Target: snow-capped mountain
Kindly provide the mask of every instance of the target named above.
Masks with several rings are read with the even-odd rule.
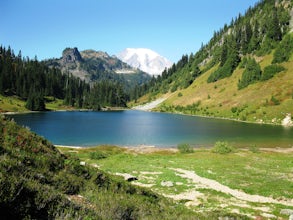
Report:
[[[153,51],[149,49],[143,48],[127,48],[118,54],[117,57],[123,61],[124,62],[135,68],[137,68],[145,72],[156,76],[161,74],[165,68],[170,68],[173,63],[166,58]]]

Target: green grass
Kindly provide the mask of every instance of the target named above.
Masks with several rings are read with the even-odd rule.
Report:
[[[11,96],[7,97],[2,95],[0,95],[0,112],[23,112],[28,110],[25,107],[25,101],[21,100],[16,97]]]
[[[52,97],[45,97],[46,103],[46,109],[51,111],[62,110],[71,110],[75,108],[73,107],[64,105],[62,99],[56,99]]]
[[[228,154],[220,154],[214,153],[209,149],[201,149],[189,154],[175,153],[171,153],[167,151],[163,151],[147,154],[128,152],[124,149],[112,147],[110,151],[114,153],[105,158],[97,160],[90,159],[90,153],[95,151],[110,152],[104,148],[92,148],[84,150],[80,149],[74,153],[82,160],[96,164],[103,170],[110,173],[127,173],[138,177],[138,182],[145,184],[153,184],[151,188],[154,192],[173,195],[178,194],[194,189],[195,187],[188,179],[178,176],[172,168],[179,168],[193,171],[200,176],[215,180],[233,189],[237,189],[246,193],[260,195],[277,199],[293,199],[293,178],[292,174],[293,168],[293,153],[284,153],[268,152],[257,149],[257,151],[248,146],[248,149],[239,149]],[[230,195],[220,193],[214,190],[201,188],[199,187],[198,191],[205,194],[204,198],[201,198],[203,206],[193,207],[194,210],[216,210],[220,208],[222,203],[226,203],[227,207],[222,210],[231,211],[236,204]],[[264,206],[264,204],[249,204],[249,207],[244,208],[239,205],[238,208],[243,213],[249,213],[252,215],[257,215],[258,211],[252,208],[256,206]],[[271,212],[278,213],[284,206],[270,204]],[[163,181],[168,181],[174,184],[168,187],[161,185]],[[69,151],[62,148],[61,151]],[[147,174],[143,173],[150,172]]]
[[[0,112],[28,112],[29,110],[25,107],[26,103],[25,101],[16,96],[6,96],[0,95]],[[52,97],[45,97],[46,107],[46,109],[50,111],[63,110],[71,110],[75,108],[68,106],[67,106],[63,104],[63,100],[59,99],[55,99]]]

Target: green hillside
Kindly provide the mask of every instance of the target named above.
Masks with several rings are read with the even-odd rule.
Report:
[[[207,80],[212,71],[218,67],[215,67],[198,77],[188,88],[176,91],[159,107],[159,110],[209,116],[218,117],[222,117],[245,121],[256,122],[275,123],[280,124],[286,113],[290,113],[293,115],[293,60],[282,64],[286,69],[273,78],[267,81],[255,83],[243,89],[239,90],[237,85],[243,73],[244,69],[237,68],[230,77],[213,83],[207,83]],[[273,57],[269,55],[264,57],[260,64],[263,68]]]
[[[283,0],[276,3],[272,0],[263,0],[256,4],[254,8],[249,8],[244,15],[240,15],[232,20],[229,25],[225,24],[223,28],[214,33],[213,37],[207,44],[202,46],[199,51],[194,54],[186,55],[169,69],[163,72],[162,76],[150,82],[139,90],[141,98],[137,100],[139,104],[159,97],[168,94],[168,99],[155,110],[225,118],[252,122],[280,124],[287,113],[293,114],[293,56],[292,11],[293,1]]]

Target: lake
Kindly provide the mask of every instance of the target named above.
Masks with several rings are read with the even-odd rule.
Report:
[[[145,145],[161,147],[174,147],[181,143],[187,143],[193,146],[211,146],[217,141],[227,141],[231,144],[249,146],[251,145],[277,147],[275,146],[289,147],[293,146],[293,129],[284,128],[280,126],[253,124],[226,120],[205,118],[199,117],[174,114],[128,110],[124,111],[96,112],[81,112],[77,111],[71,112],[50,112],[23,114],[11,115],[18,124],[29,127],[33,131],[49,140],[54,144],[63,145],[86,146],[93,146],[103,144],[125,146],[136,146]]]

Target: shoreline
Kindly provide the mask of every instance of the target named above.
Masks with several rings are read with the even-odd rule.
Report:
[[[265,125],[281,126],[288,129],[293,128],[293,124],[292,126],[284,126],[280,123],[259,122],[253,121],[245,121],[237,119],[230,118],[217,116],[197,115],[190,114],[178,112],[165,112],[157,110],[147,109],[149,110],[141,109],[135,109],[135,107],[131,108],[108,108],[100,111],[96,111],[96,112],[125,111],[135,111],[152,112],[163,113],[179,115],[197,117],[211,119],[227,120],[237,122],[250,124]],[[73,109],[71,110],[67,109],[62,109],[58,110],[54,110],[38,111],[34,111],[14,112],[1,112],[0,114],[3,115],[8,115],[27,114],[34,113],[53,112],[92,112],[95,110],[89,109]]]
[[[125,149],[127,151],[131,153],[135,153],[146,154],[159,152],[166,151],[172,153],[177,153],[180,151],[175,147],[163,147],[165,148],[149,145],[133,146],[129,146],[109,145],[87,146],[58,145],[54,145],[54,147],[59,148],[75,149],[79,150],[86,149],[93,149],[101,147],[101,148],[114,147]],[[272,148],[268,147],[261,147],[260,146],[259,151],[263,152],[284,153],[288,154],[289,153],[293,153],[293,146],[289,147],[276,147]],[[211,147],[200,147],[196,148],[196,147],[192,149],[194,149],[196,154],[196,151],[205,150],[210,150],[213,148]],[[237,150],[245,151],[249,151],[250,150],[246,147],[241,147]]]
[[[148,110],[136,110],[139,111],[154,112],[163,113],[172,114],[188,116],[204,118],[213,119],[225,120],[244,123],[250,124],[265,125],[267,125],[280,126],[284,128],[293,128],[293,124],[292,126],[283,126],[282,124],[276,123],[263,122],[249,121],[245,121],[237,119],[230,118],[217,116],[198,115],[196,115],[190,114],[178,112],[164,112],[157,110],[158,111]],[[133,109],[131,110],[135,110],[137,109]]]
[[[166,146],[162,147],[153,145],[136,145],[138,146],[132,145],[121,145],[109,144],[91,145],[84,146],[80,145],[68,145],[56,144],[52,144],[56,147],[65,148],[70,148],[83,149],[90,148],[107,147],[117,147],[127,149],[177,149],[177,147],[175,146]],[[193,147],[196,148],[203,148],[201,147]],[[210,147],[206,147],[204,148],[208,148]]]
[[[245,121],[243,120],[226,117],[216,116],[200,115],[190,114],[179,112],[161,112],[159,107],[161,103],[162,103],[171,96],[169,95],[166,97],[162,97],[155,100],[141,105],[134,106],[130,109],[134,110],[150,112],[154,112],[165,113],[181,115],[190,116],[200,117],[205,118],[216,119],[233,121],[237,122],[241,122],[251,124],[268,125],[281,126],[285,128],[289,128],[293,127],[293,122],[292,124],[288,126],[285,126],[282,124],[282,120],[280,123],[264,122],[263,119],[258,119],[262,121],[256,122],[258,121]],[[288,114],[292,115],[289,113],[288,113]]]
[[[148,145],[132,146],[127,146],[111,145],[107,145],[89,146],[77,146],[59,145],[54,145],[54,147],[59,148],[82,150],[82,149],[86,150],[91,149],[98,149],[99,147],[104,148],[111,147],[115,147],[120,148],[126,151],[127,152],[138,154],[147,154],[159,152],[167,152],[176,153],[180,151],[176,148],[178,147],[160,147],[151,145],[147,146]],[[199,149],[203,149],[204,148],[197,148]],[[210,148],[206,148],[204,149],[209,149]]]

